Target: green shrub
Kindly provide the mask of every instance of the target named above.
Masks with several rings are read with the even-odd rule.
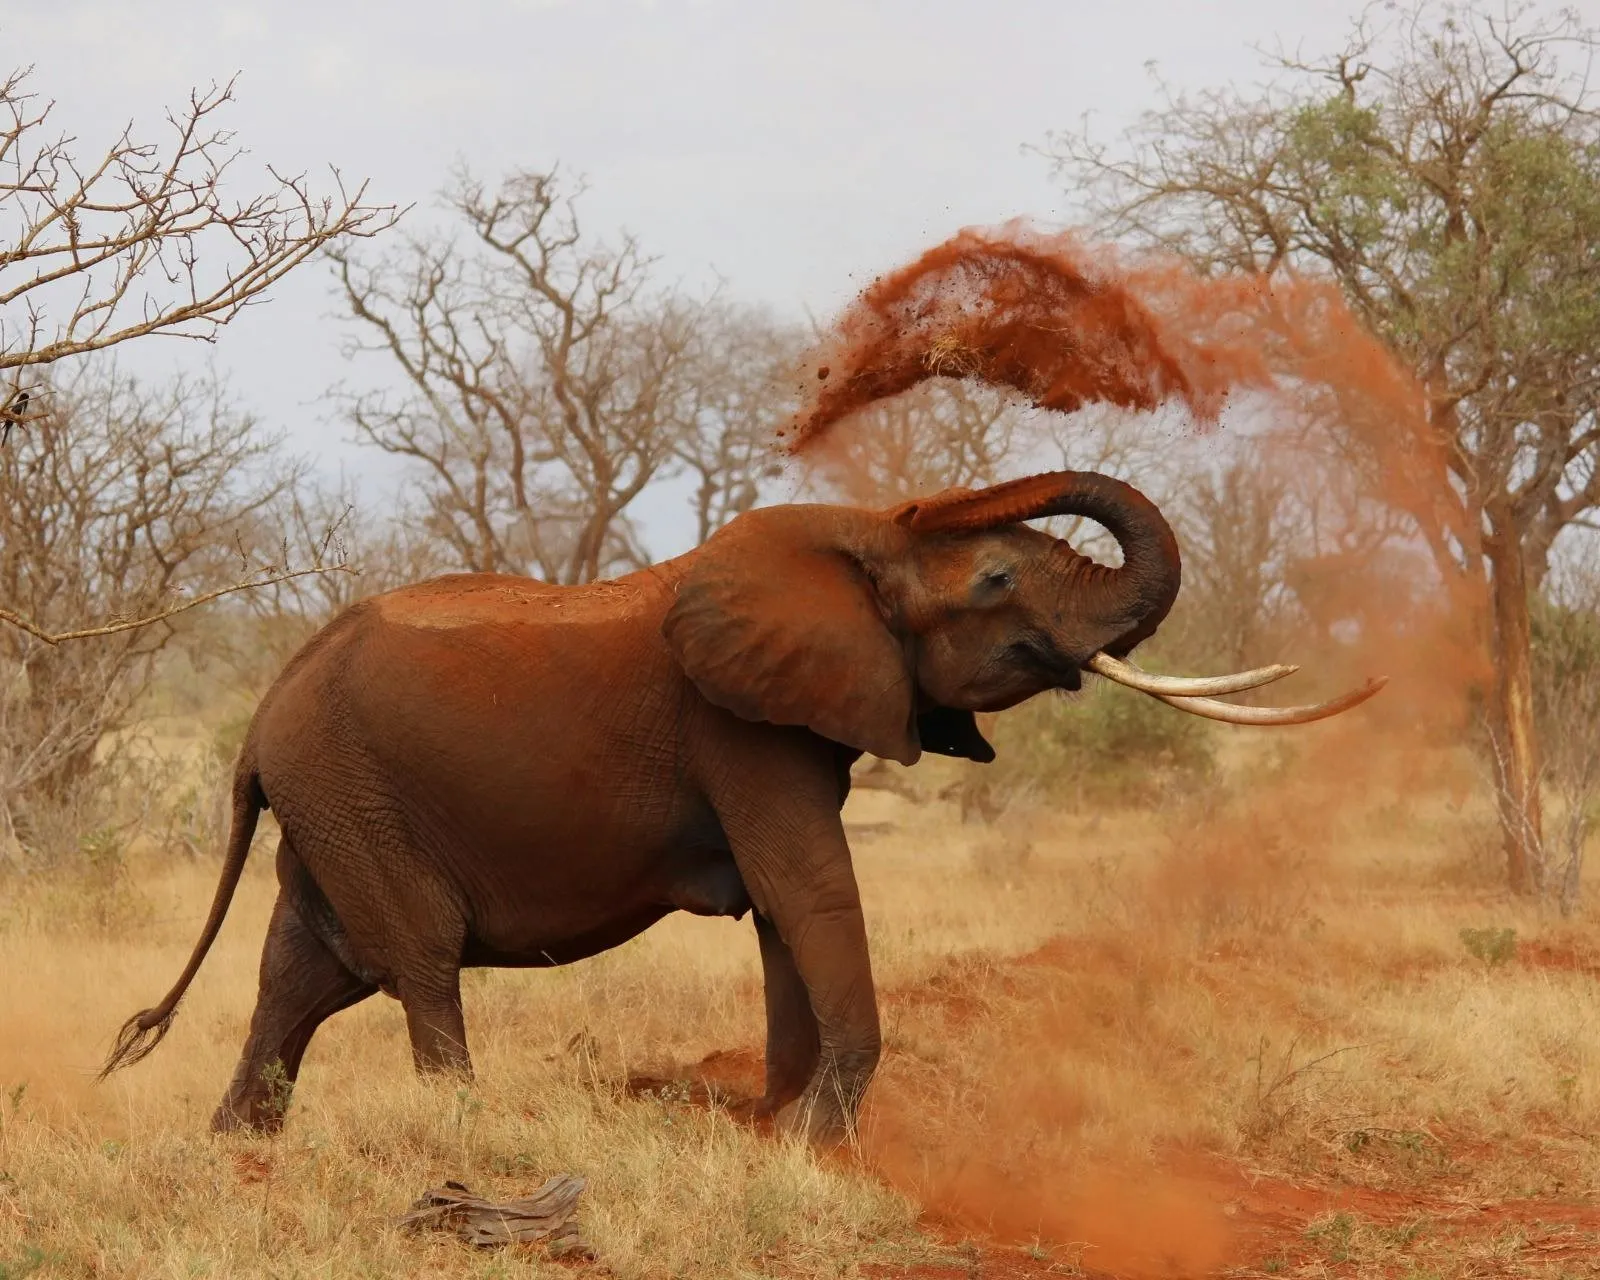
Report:
[[[1042,695],[1000,716],[994,735],[997,754],[995,785],[1002,789],[1035,788],[1057,800],[1149,804],[1208,780],[1215,771],[1214,740],[1204,722],[1133,691],[1098,684],[1081,695]]]
[[[1464,928],[1460,930],[1459,936],[1465,948],[1472,956],[1491,968],[1503,965],[1516,955],[1516,929],[1508,928]]]

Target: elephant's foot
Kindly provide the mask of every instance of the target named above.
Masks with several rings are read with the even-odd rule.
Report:
[[[274,1059],[258,1069],[247,1061],[241,1063],[228,1090],[211,1118],[211,1131],[217,1134],[244,1131],[272,1135],[281,1131],[293,1095],[294,1081],[280,1060]]]
[[[285,1108],[267,1106],[264,1099],[235,1099],[229,1096],[215,1109],[209,1125],[213,1134],[247,1132],[272,1137],[281,1131],[284,1123]]]
[[[792,1063],[768,1061],[764,1092],[752,1105],[752,1113],[757,1119],[771,1120],[788,1106],[802,1097],[816,1070],[816,1060],[815,1055],[798,1067]]]
[[[775,1108],[774,1122],[779,1131],[801,1138],[817,1147],[831,1147],[852,1141],[855,1137],[857,1114],[877,1061],[876,1051],[852,1056],[854,1061],[837,1061],[834,1070],[821,1072],[799,1097],[784,1101]]]
[[[769,1093],[757,1099],[751,1104],[751,1115],[758,1120],[772,1120],[793,1097],[776,1097]]]
[[[853,1133],[853,1118],[846,1117],[840,1108],[815,1095],[808,1094],[785,1104],[776,1111],[772,1121],[779,1132],[804,1141],[816,1148],[830,1149],[848,1143]]]

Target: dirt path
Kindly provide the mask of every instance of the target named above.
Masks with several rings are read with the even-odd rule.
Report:
[[[919,1280],[972,1277],[1006,1280],[1055,1275],[1161,1280],[1206,1276],[1407,1276],[1600,1274],[1600,1205],[1547,1199],[1474,1200],[1436,1181],[1413,1188],[1379,1189],[1312,1174],[1294,1177],[1213,1152],[1168,1150],[1152,1163],[1057,1186],[1021,1186],[995,1179],[993,1153],[969,1170],[930,1172],[916,1163],[913,1145],[883,1140],[884,1117],[898,1117],[915,1129],[919,1101],[897,1095],[911,1075],[890,1047],[866,1118],[863,1150],[852,1157],[924,1208],[923,1228],[949,1255],[936,1264],[876,1268],[871,1275]],[[763,1087],[763,1058],[756,1048],[712,1052],[702,1060],[631,1077],[628,1086],[689,1105],[723,1107],[736,1118],[755,1123],[753,1104]],[[1010,988],[1019,974],[1045,967],[1085,963],[1082,947],[1058,942],[1014,961],[982,965],[973,982],[942,975],[926,983],[884,993],[887,1008],[936,1010],[954,1036],[981,1019],[985,990]],[[1595,957],[1555,947],[1525,946],[1516,961],[1533,967],[1600,971]],[[1473,1138],[1448,1139],[1452,1158],[1475,1155]],[[1036,1236],[1040,1222],[1055,1227]]]

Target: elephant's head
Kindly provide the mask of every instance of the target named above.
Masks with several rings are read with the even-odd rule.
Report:
[[[971,713],[1005,709],[1049,688],[1078,689],[1084,670],[1092,670],[1199,714],[1257,723],[1284,723],[1330,715],[1377,691],[1372,686],[1335,704],[1277,711],[1233,706],[1194,695],[1251,688],[1294,670],[1289,666],[1202,680],[1147,675],[1121,660],[1163,621],[1179,593],[1180,557],[1176,539],[1158,508],[1133,487],[1102,474],[1069,471],[1036,476],[978,491],[953,490],[884,511],[824,505],[775,506],[745,513],[690,555],[663,630],[677,659],[708,700],[748,719],[808,727],[826,738],[909,765],[925,750],[988,761],[994,753],[976,729]],[[1102,566],[1024,521],[1069,514],[1091,518],[1112,532],[1123,550],[1122,566]]]

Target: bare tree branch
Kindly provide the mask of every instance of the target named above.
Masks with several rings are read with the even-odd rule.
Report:
[[[168,114],[169,137],[163,142],[137,140],[128,126],[93,163],[81,164],[73,150],[74,137],[48,134],[52,106],[27,91],[28,70],[19,70],[0,83],[0,371],[36,368],[156,333],[214,342],[218,330],[284,276],[331,243],[378,234],[396,221],[395,208],[365,203],[365,183],[349,190],[337,170],[332,170],[332,195],[315,195],[305,178],[267,169],[268,191],[239,201],[227,195],[243,153],[216,120],[233,98],[233,82],[192,94],[183,109]]]
[[[345,298],[360,335],[349,349],[386,355],[406,377],[406,393],[340,391],[345,411],[363,441],[415,464],[429,529],[469,571],[533,572],[551,581],[575,583],[647,562],[629,510],[646,487],[687,467],[698,474],[697,513],[704,528],[755,499],[747,481],[760,481],[755,435],[768,421],[757,402],[781,340],[765,317],[653,286],[651,262],[631,237],[611,246],[584,235],[576,206],[582,187],[570,192],[557,173],[522,172],[493,190],[460,172],[445,199],[469,235],[466,246],[441,238],[413,239],[397,254],[367,262],[342,247],[333,252]]]
[[[320,565],[294,570],[268,573],[208,591],[191,599],[150,614],[89,627],[53,633],[14,611],[0,608],[0,623],[8,624],[53,647],[72,640],[110,636],[154,625],[221,598],[315,575],[357,572],[350,565],[342,564]]]

